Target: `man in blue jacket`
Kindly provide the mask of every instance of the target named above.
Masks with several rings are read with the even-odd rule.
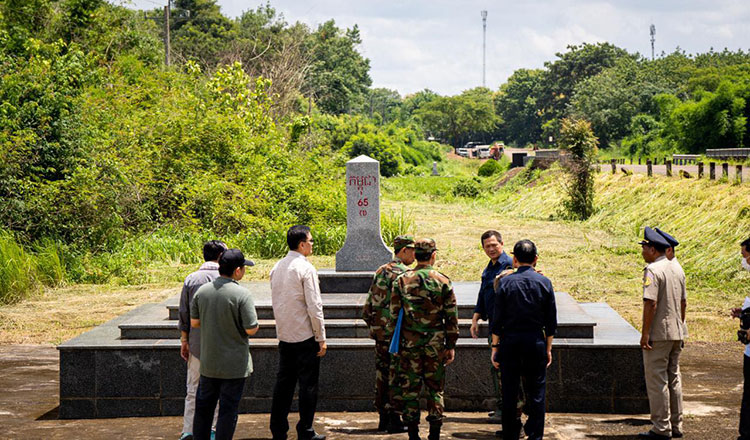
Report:
[[[529,240],[522,240],[516,243],[513,250],[515,273],[505,276],[499,283],[495,298],[492,326],[492,364],[501,370],[503,401],[502,423],[504,439],[519,438],[521,424],[515,413],[516,401],[522,376],[525,380],[525,389],[527,397],[526,408],[529,417],[523,429],[529,440],[543,439],[545,411],[546,370],[552,361],[551,348],[557,325],[556,307],[554,291],[551,281],[534,270],[538,258],[536,246]]]
[[[490,259],[481,276],[481,283],[470,329],[472,338],[477,339],[479,335],[479,320],[488,321],[491,327],[495,293],[493,283],[498,275],[502,272],[513,268],[513,259],[503,251],[503,241],[500,232],[493,230],[488,230],[481,235],[481,244],[485,253]],[[491,375],[496,398],[496,411],[490,414],[493,421],[500,422],[502,411],[502,396],[500,384],[500,370],[491,365]]]

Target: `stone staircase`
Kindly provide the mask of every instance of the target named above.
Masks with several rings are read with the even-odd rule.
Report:
[[[185,363],[179,356],[179,331],[177,325],[179,294],[160,304],[147,304],[60,345],[60,418],[178,415],[182,413],[185,390]],[[560,412],[638,413],[648,411],[638,333],[606,304],[579,304],[566,293],[556,293],[559,327],[553,347],[553,363],[548,371],[547,404],[549,410]],[[368,330],[360,316],[372,272],[357,272],[337,279],[332,272],[320,271],[329,350],[321,365],[319,411],[371,411],[374,388],[374,342],[368,338]],[[469,329],[479,284],[456,282],[453,287],[458,300],[460,338],[457,347],[456,361],[447,369],[446,388],[446,407],[447,411],[491,409],[493,402],[486,323],[480,324],[480,338],[471,339]],[[249,340],[255,371],[247,382],[240,412],[269,412],[277,366],[277,344],[269,284],[265,282],[244,283],[253,294],[260,323],[260,331]]]

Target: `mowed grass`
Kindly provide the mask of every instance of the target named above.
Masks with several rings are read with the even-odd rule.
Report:
[[[422,178],[418,181],[392,180],[385,185],[398,191],[385,192],[385,209],[408,209],[415,220],[415,234],[435,237],[441,250],[438,267],[454,280],[478,280],[487,260],[480,247],[479,236],[487,229],[500,229],[508,249],[519,239],[528,238],[536,242],[540,252],[539,267],[553,282],[557,290],[568,292],[582,302],[607,302],[636,328],[640,328],[642,308],[641,285],[643,262],[638,245],[644,226],[655,226],[670,232],[682,242],[676,253],[687,274],[688,292],[688,322],[691,340],[722,341],[734,340],[738,323],[727,316],[729,308],[739,306],[750,291],[750,274],[740,269],[739,242],[750,235],[750,186],[674,178],[599,174],[596,183],[598,212],[586,222],[561,221],[560,211],[565,179],[559,170],[552,169],[533,182],[522,181],[495,188],[491,179],[483,180],[484,193],[478,199],[461,199],[447,193],[442,197],[436,194],[451,187],[452,178]]]
[[[181,282],[168,282],[130,286],[78,284],[62,288],[49,288],[17,303],[0,306],[0,345],[15,344],[58,344],[93,328],[111,319],[146,303],[159,303],[180,292]],[[254,259],[255,265],[246,271],[245,280],[253,281],[266,280],[275,260],[267,259]],[[165,277],[182,279],[199,266],[192,264],[169,264],[160,270]],[[334,256],[312,256],[312,262],[318,267],[334,267]]]
[[[384,180],[382,207],[388,218],[388,230],[402,228],[416,235],[436,238],[439,250],[437,267],[454,280],[477,281],[488,260],[481,249],[479,237],[487,228],[500,230],[508,249],[519,239],[529,238],[537,244],[540,254],[539,267],[559,291],[566,291],[582,302],[606,302],[634,326],[640,328],[642,308],[641,279],[644,265],[638,244],[644,225],[657,226],[672,233],[682,242],[677,252],[688,278],[688,323],[693,341],[727,341],[735,339],[737,321],[728,318],[728,309],[739,305],[750,290],[750,274],[739,269],[739,242],[750,235],[750,186],[674,178],[599,174],[596,183],[598,212],[586,222],[563,221],[559,215],[565,180],[559,170],[553,169],[530,181],[522,175],[505,185],[497,187],[498,178],[481,179],[478,184],[483,189],[479,197],[470,199],[454,196],[451,191],[456,182],[474,177],[479,161],[449,160],[442,163],[451,172],[441,177],[398,177]],[[147,302],[159,302],[179,292],[180,280],[198,265],[174,262],[149,269],[157,282],[138,286],[76,285],[44,291],[16,304],[0,306],[0,344],[27,343],[59,343]],[[247,280],[266,280],[275,259],[256,259],[256,266],[248,270]],[[319,268],[335,267],[334,256],[313,256],[312,261]]]

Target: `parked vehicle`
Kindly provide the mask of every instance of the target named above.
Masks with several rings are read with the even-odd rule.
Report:
[[[456,148],[456,154],[462,157],[470,158],[473,157],[477,157],[477,153],[476,148],[481,143],[476,141],[467,142],[463,147]]]
[[[480,145],[476,147],[477,154],[477,158],[482,159],[486,159],[490,157],[490,146],[488,145]]]

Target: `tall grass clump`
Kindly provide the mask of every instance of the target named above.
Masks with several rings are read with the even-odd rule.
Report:
[[[413,234],[415,230],[415,221],[413,216],[410,212],[406,212],[403,207],[398,211],[389,211],[381,214],[381,233],[384,241],[389,247],[393,242],[394,238],[400,235]]]
[[[45,240],[34,247],[35,254],[37,275],[42,283],[47,286],[58,287],[64,284],[67,278],[66,263],[63,256],[65,252],[65,247],[61,243],[50,240]]]
[[[34,256],[28,253],[18,244],[10,233],[0,230],[0,304],[12,303],[20,300],[24,298],[38,287],[37,266]]]

